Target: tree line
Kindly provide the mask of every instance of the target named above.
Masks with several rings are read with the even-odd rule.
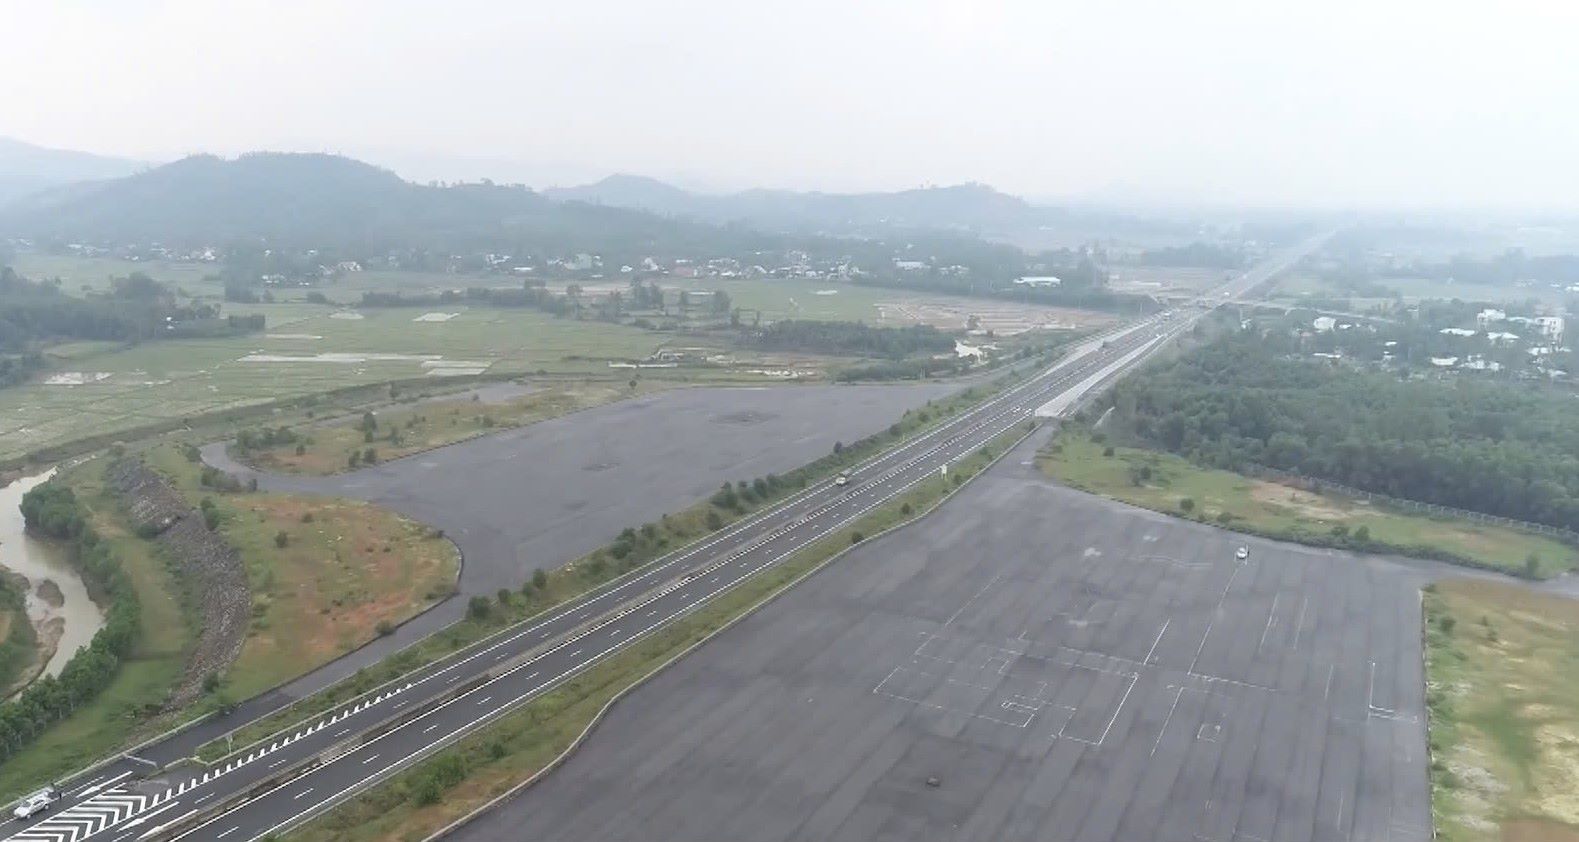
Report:
[[[953,352],[954,338],[927,324],[903,327],[876,327],[857,322],[802,320],[786,320],[773,323],[752,333],[748,338],[751,343],[764,350],[799,351],[887,358],[897,360],[919,354],[935,354]]]
[[[1296,337],[1280,331],[1264,334],[1248,331],[1226,335],[1162,366],[1146,370],[1118,384],[1110,397],[1115,428],[1202,463],[1235,470],[1256,464],[1340,483],[1380,494],[1579,530],[1579,420],[1571,396],[1536,386],[1494,381],[1401,379],[1387,373],[1335,367],[1303,356]]]
[[[365,291],[362,296],[361,307],[433,307],[456,304],[471,304],[507,308],[532,308],[558,316],[565,316],[576,312],[579,306],[571,295],[556,293],[537,283],[527,282],[518,288],[491,288],[473,287],[462,290],[446,290],[437,294],[408,295],[397,292]]]
[[[70,557],[91,590],[105,594],[110,604],[103,627],[69,660],[58,676],[42,676],[13,700],[0,704],[0,763],[10,758],[52,725],[66,718],[113,682],[121,662],[139,635],[140,605],[130,580],[118,560],[87,521],[87,512],[70,489],[52,480],[25,493],[20,506],[28,528],[69,543]]]
[[[34,282],[5,267],[0,269],[0,353],[10,354],[8,365],[0,365],[0,382],[30,373],[42,363],[33,357],[41,343],[59,339],[137,342],[165,338],[229,334],[263,329],[262,316],[220,318],[219,308],[209,304],[181,304],[171,289],[140,272],[115,280],[110,291],[78,297],[62,292],[57,282]]]

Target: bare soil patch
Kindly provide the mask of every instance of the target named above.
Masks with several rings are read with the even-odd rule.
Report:
[[[944,330],[962,330],[973,326],[980,331],[990,331],[998,335],[1011,335],[1034,329],[1072,330],[1099,327],[1116,322],[1116,317],[1105,313],[1077,309],[981,300],[938,298],[908,298],[877,304],[878,323],[890,326],[925,324]]]
[[[1250,495],[1255,501],[1284,507],[1301,516],[1321,520],[1342,520],[1351,517],[1351,512],[1333,505],[1331,501],[1315,494],[1272,482],[1260,481],[1250,481]]]

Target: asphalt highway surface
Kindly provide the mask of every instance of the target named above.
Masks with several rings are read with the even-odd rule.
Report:
[[[1432,837],[1418,588],[1445,568],[1263,541],[1058,487],[1031,464],[1039,433],[923,521],[854,548],[845,558],[715,638],[617,704],[580,749],[554,773],[451,834],[453,842],[640,840],[761,842],[963,840],[986,842],[1251,842],[1427,841]]]
[[[1080,346],[1054,366],[856,468],[852,485],[820,484],[700,542],[597,589],[575,602],[518,626],[407,677],[360,700],[252,746],[208,769],[148,774],[172,758],[133,757],[71,782],[67,804],[38,822],[0,824],[12,839],[69,842],[92,837],[116,841],[171,838],[252,840],[297,824],[478,728],[751,576],[853,521],[1031,417],[1036,408],[1073,390],[1087,391],[1193,324],[1195,313],[1149,319]],[[1312,242],[1236,279],[1224,289],[1235,297],[1295,260]]]

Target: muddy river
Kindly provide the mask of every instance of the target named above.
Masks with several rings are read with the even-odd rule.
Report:
[[[103,613],[89,598],[84,583],[69,563],[64,546],[34,538],[26,533],[19,506],[22,496],[29,490],[47,480],[55,472],[51,471],[21,478],[0,489],[0,565],[26,577],[29,583],[26,603],[29,614],[39,631],[40,642],[58,638],[57,648],[44,669],[47,674],[58,674],[72,655],[89,641],[103,625]]]

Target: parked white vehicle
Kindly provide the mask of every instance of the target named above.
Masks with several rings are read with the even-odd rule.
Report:
[[[50,805],[59,798],[58,792],[52,787],[47,787],[28,796],[14,809],[13,814],[18,819],[26,819],[46,811]]]

